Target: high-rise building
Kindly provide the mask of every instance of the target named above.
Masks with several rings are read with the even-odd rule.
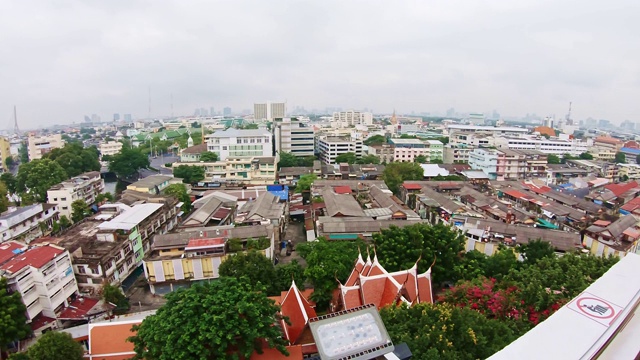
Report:
[[[132,120],[132,118],[131,114],[124,114],[124,121],[129,122],[133,121]]]
[[[254,118],[257,120],[265,120],[272,121],[277,118],[284,118],[286,115],[286,103],[274,103],[269,102],[265,103],[258,103],[254,104]]]
[[[283,118],[279,119],[275,119],[273,128],[275,140],[276,148],[277,153],[288,152],[296,156],[304,157],[305,156],[314,156],[314,128],[302,123],[297,119],[293,118]]]
[[[96,123],[100,122],[101,119],[99,115],[95,114],[92,114],[91,117],[91,121],[92,123]]]
[[[72,203],[77,200],[81,200],[90,205],[94,203],[97,195],[103,192],[104,188],[104,181],[101,177],[99,171],[95,171],[82,174],[78,176],[62,182],[51,187],[47,192],[48,203],[57,204],[61,216],[64,215],[71,220],[72,213]]]
[[[215,116],[215,109],[212,105],[212,107],[210,107],[210,112],[209,110],[210,116]]]
[[[113,121],[118,121],[120,118],[120,114],[116,113],[113,115]]]
[[[232,112],[232,109],[229,107],[224,107],[223,110],[223,116],[231,116]]]
[[[200,116],[206,117],[207,115],[208,117],[208,110],[204,108],[200,108]]]
[[[331,123],[332,127],[337,128],[342,128],[351,127],[357,125],[371,125],[373,122],[373,117],[372,113],[367,112],[363,112],[350,110],[351,111],[342,111],[333,113],[333,118]]]

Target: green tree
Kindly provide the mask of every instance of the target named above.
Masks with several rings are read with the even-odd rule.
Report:
[[[518,246],[518,250],[522,255],[524,264],[531,265],[535,264],[541,259],[555,256],[555,251],[553,247],[550,242],[541,240],[542,239],[536,239],[526,244],[522,244]]]
[[[173,184],[166,187],[163,191],[164,194],[169,195],[175,197],[178,201],[183,202],[181,209],[184,213],[189,213],[192,208],[191,204],[191,200],[186,187],[184,184]]]
[[[303,157],[298,157],[297,160],[297,166],[304,167],[312,167],[316,158],[313,156],[307,156]]]
[[[380,158],[374,155],[373,155],[369,154],[371,155],[366,155],[356,160],[356,164],[380,164]]]
[[[255,287],[244,281],[228,277],[223,277],[215,281],[204,284],[195,284],[187,289],[182,289],[165,295],[167,303],[153,315],[146,317],[140,325],[132,328],[138,333],[128,340],[133,342],[137,359],[230,359],[249,358],[254,351],[261,353],[263,340],[271,348],[275,348],[287,356],[286,343],[278,326],[273,326],[277,319],[278,308],[272,300],[268,299],[264,291],[255,291]]]
[[[615,163],[626,163],[626,156],[625,154],[621,152],[617,152],[615,155],[614,160]]]
[[[8,191],[12,194],[16,192],[16,179],[12,173],[8,172],[3,172],[5,173],[0,174],[0,182],[3,182],[6,186]]]
[[[130,304],[128,299],[122,292],[118,286],[114,286],[107,282],[104,282],[100,290],[100,295],[103,300],[108,303],[112,304],[116,306],[112,313],[116,314],[123,314],[127,312],[130,308]]]
[[[565,153],[562,158],[561,161],[562,164],[564,164],[569,160],[573,160],[577,158],[568,153]]]
[[[415,359],[428,359],[467,360],[484,359],[489,357],[507,345],[519,336],[511,322],[487,318],[478,312],[462,308],[457,308],[449,304],[436,304],[422,303],[408,307],[404,304],[399,307],[386,307],[380,310],[380,314],[391,339],[395,343],[407,343]]]
[[[105,192],[107,193],[102,193],[97,195],[96,198],[96,203],[101,203],[106,201],[111,202],[115,201],[113,195],[109,192]]]
[[[8,360],[30,360],[30,358],[28,354],[26,353],[14,353],[9,355]]]
[[[81,344],[75,341],[69,333],[54,331],[50,331],[43,334],[33,346],[29,348],[28,355],[30,359],[47,360],[82,360],[84,355],[84,350]]]
[[[54,149],[43,157],[57,162],[65,171],[69,177],[77,176],[85,172],[94,171],[100,171],[101,167],[99,160],[99,152],[95,146],[84,148],[82,143],[76,142],[66,143],[64,147]]]
[[[435,259],[432,271],[433,282],[440,282],[459,279],[460,275],[456,271],[457,266],[464,251],[465,237],[461,232],[450,226],[440,223],[436,225],[431,225],[424,223],[414,224],[400,228],[393,226],[373,235],[373,242],[376,248],[380,263],[389,271],[396,271],[410,269],[420,257],[422,259],[418,264],[418,270],[424,273]]]
[[[356,154],[352,152],[348,152],[339,155],[335,158],[335,162],[336,164],[340,164],[345,163],[352,164],[356,163],[357,159]]]
[[[314,293],[310,296],[316,302],[319,309],[326,309],[332,297],[332,292],[337,286],[336,278],[343,282],[347,279],[353,268],[358,255],[358,246],[365,246],[360,242],[337,241],[333,242],[320,237],[318,241],[306,243],[298,244],[296,250],[305,260],[307,264],[304,274],[314,287]]]
[[[435,139],[439,141],[444,145],[448,144],[449,142],[449,137],[443,136]]]
[[[443,164],[443,160],[441,159],[431,159],[429,162],[429,163],[434,164]]]
[[[218,154],[213,152],[207,151],[200,153],[200,161],[209,162],[213,162],[218,161]]]
[[[248,280],[250,284],[255,284],[259,287],[264,287],[269,295],[275,295],[279,294],[280,290],[277,283],[276,271],[273,262],[267,258],[264,254],[255,250],[245,252],[240,252],[221,263],[219,270],[220,276],[232,277],[237,279],[244,277]]]
[[[29,158],[28,149],[26,145],[26,144],[23,143],[20,147],[19,150],[19,155],[21,164],[25,164],[29,162],[30,159]]]
[[[402,134],[400,137],[400,139],[416,139],[417,137],[418,136],[406,134]]]
[[[16,179],[16,190],[20,193],[31,193],[35,202],[46,202],[47,190],[52,186],[68,179],[66,172],[58,163],[49,159],[42,159],[29,162],[20,166]]]
[[[179,165],[179,166],[173,168],[173,175],[177,178],[182,178],[183,183],[190,184],[197,183],[205,179],[205,167],[201,166]]]
[[[297,286],[301,289],[303,288],[305,282],[304,269],[298,262],[297,260],[293,260],[293,261],[287,264],[279,264],[275,266],[276,273],[275,286],[278,291],[285,291],[290,288],[292,279],[295,280]]]
[[[547,156],[547,160],[548,164],[560,164],[561,160],[559,159],[561,158],[556,155],[552,154],[550,154]]]
[[[279,169],[283,167],[292,167],[297,166],[298,162],[298,158],[294,155],[288,152],[283,151],[279,153],[279,157],[278,168]]]
[[[380,145],[388,142],[385,136],[379,135],[375,135],[366,139],[363,143],[368,146],[376,145]]]
[[[32,331],[26,322],[26,315],[27,310],[21,299],[20,292],[9,292],[7,284],[6,278],[0,276],[0,351],[6,351],[7,347],[11,342],[22,339],[29,335]]]
[[[315,174],[306,174],[301,176],[296,185],[295,191],[298,193],[303,193],[301,192],[309,191],[314,181],[318,179],[318,176]]]
[[[59,221],[58,221],[61,228],[61,229],[65,229],[71,226],[71,222],[70,221],[67,217],[66,215],[62,215],[61,217],[60,215]]]
[[[425,155],[419,155],[414,158],[414,162],[422,164],[426,164],[428,161]]]
[[[79,199],[72,202],[71,206],[72,212],[71,219],[74,223],[78,222],[87,217],[91,215],[91,210],[89,205],[82,199]]]
[[[593,155],[592,155],[588,152],[584,152],[579,155],[580,160],[581,159],[588,160],[593,160]]]
[[[398,194],[401,186],[404,181],[411,180],[422,180],[424,177],[424,171],[420,165],[420,164],[408,162],[394,162],[387,165],[386,166],[382,176],[387,186],[393,193]]]
[[[8,192],[7,186],[2,182],[0,180],[0,213],[4,212],[8,209],[9,205],[9,199],[7,198]]]
[[[114,172],[118,177],[127,178],[137,174],[140,169],[147,168],[151,165],[150,164],[148,157],[142,153],[139,149],[133,148],[123,147],[119,153],[113,156],[109,164],[109,171]]]
[[[9,156],[5,159],[5,163],[6,167],[10,169],[11,168],[15,165],[15,161],[13,157]]]

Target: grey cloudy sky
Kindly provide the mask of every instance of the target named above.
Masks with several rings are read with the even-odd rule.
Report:
[[[606,118],[616,122],[627,119],[640,121],[640,40],[640,1],[558,0],[479,1],[475,0],[367,1],[260,1],[116,0],[104,1],[27,0],[0,2],[0,121],[11,127],[13,104],[17,104],[23,128],[49,124],[79,122],[85,114],[96,113],[107,119],[114,113],[131,113],[136,117],[147,117],[148,87],[152,88],[152,116],[170,115],[170,96],[173,92],[175,114],[191,114],[196,107],[250,109],[253,102],[287,100],[290,108],[299,105],[308,109],[335,106],[358,109],[367,107],[377,112],[444,111],[451,106],[460,111],[484,111],[496,108],[502,115],[522,115],[528,113],[565,115],[570,100],[574,103],[574,118]]]

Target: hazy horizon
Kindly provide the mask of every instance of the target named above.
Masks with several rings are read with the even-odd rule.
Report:
[[[427,1],[366,2],[256,1],[229,2],[116,0],[93,4],[75,1],[4,2],[0,4],[0,84],[0,129],[13,127],[13,104],[17,105],[20,127],[27,128],[83,121],[83,115],[99,114],[103,120],[110,120],[114,113],[130,113],[136,118],[147,118],[151,86],[151,116],[170,116],[172,94],[174,115],[191,115],[195,108],[230,107],[236,112],[251,108],[254,102],[287,101],[288,107],[361,109],[368,108],[378,113],[443,112],[452,107],[459,112],[484,112],[495,109],[502,115],[521,116],[530,113],[563,117],[573,101],[573,119],[596,118],[618,123],[627,119],[640,122],[640,105],[635,100],[640,91],[640,45],[634,38],[640,27],[635,21],[640,13],[640,2],[628,0],[612,3],[596,1]]]

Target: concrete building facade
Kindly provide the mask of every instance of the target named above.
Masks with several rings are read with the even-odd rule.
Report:
[[[218,154],[219,160],[224,161],[228,157],[251,156],[273,156],[273,152],[272,135],[266,130],[259,129],[253,130],[245,130],[229,129],[222,131],[217,131],[214,133],[206,136],[207,142],[207,150]]]
[[[56,148],[62,148],[65,143],[62,139],[61,134],[50,134],[52,135],[38,136],[29,136],[28,141],[28,150],[29,160],[34,160],[41,159],[43,155],[51,151]]]
[[[333,117],[331,121],[331,126],[335,128],[341,128],[352,127],[356,125],[373,125],[373,117],[372,113],[368,112],[362,112],[350,110],[351,111],[334,112]]]
[[[100,153],[101,157],[106,155],[111,156],[118,154],[121,150],[123,145],[121,142],[115,141],[107,141],[109,142],[104,142],[100,144],[98,149]]]
[[[71,205],[75,200],[82,200],[90,205],[94,203],[97,195],[103,192],[105,187],[104,182],[99,172],[88,172],[62,182],[51,187],[47,192],[47,197],[49,202],[58,205],[60,216],[65,215],[70,221],[72,212]]]
[[[0,242],[4,242],[12,240],[20,240],[28,244],[33,240],[44,235],[50,231],[53,226],[53,222],[59,220],[58,206],[54,204],[44,204],[38,203],[32,205],[11,209],[0,217]]]
[[[273,129],[275,141],[275,151],[279,153],[282,152],[287,152],[299,157],[314,156],[315,131],[314,128],[307,125],[294,118],[283,118],[281,119],[276,119],[273,124]]]
[[[326,164],[335,164],[335,160],[338,155],[349,153],[354,153],[358,159],[363,155],[363,144],[362,140],[348,137],[340,137],[322,136],[317,139],[317,148],[319,155],[321,161]]]
[[[282,102],[276,103],[269,102],[265,103],[254,103],[254,120],[265,120],[272,121],[277,118],[284,118],[286,115],[286,103]]]
[[[0,173],[4,172],[8,172],[10,170],[6,163],[7,163],[7,159],[12,158],[13,158],[12,154],[11,153],[11,144],[10,140],[5,137],[0,137]]]

